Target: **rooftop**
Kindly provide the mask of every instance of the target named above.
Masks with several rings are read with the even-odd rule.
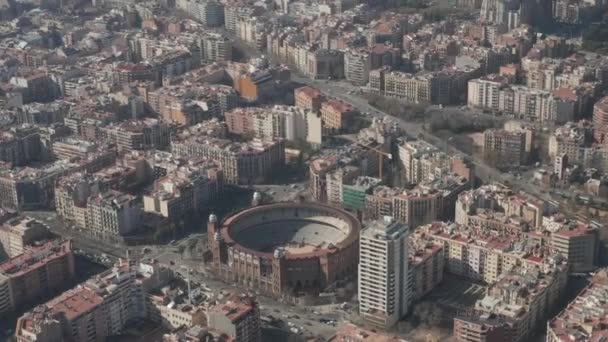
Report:
[[[72,244],[70,240],[59,242],[51,241],[39,246],[32,247],[24,253],[8,260],[4,262],[0,263],[0,274],[1,274],[11,277],[18,277],[44,266],[49,263],[65,256],[72,252]]]

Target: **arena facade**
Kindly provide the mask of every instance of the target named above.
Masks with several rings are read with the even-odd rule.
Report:
[[[317,294],[335,281],[344,279],[356,273],[358,258],[358,241],[361,224],[353,215],[340,209],[311,203],[276,203],[255,206],[230,214],[220,224],[214,214],[210,216],[208,224],[208,246],[212,256],[213,269],[220,277],[229,282],[237,282],[275,296],[293,296]]]

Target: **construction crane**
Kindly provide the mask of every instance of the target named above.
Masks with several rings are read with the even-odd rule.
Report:
[[[378,171],[379,169],[379,177],[381,181],[383,178],[383,156],[385,156],[390,160],[392,160],[392,154],[387,152],[385,152],[374,147],[357,142],[357,144],[365,148],[367,148],[379,154],[379,166]]]

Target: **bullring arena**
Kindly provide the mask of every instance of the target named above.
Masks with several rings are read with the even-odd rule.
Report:
[[[305,294],[316,294],[336,281],[344,279],[356,273],[358,253],[358,238],[361,225],[357,219],[347,212],[337,208],[309,203],[275,203],[251,207],[232,214],[219,223],[214,215],[210,216],[208,227],[208,245],[212,255],[214,269],[225,281],[238,282],[276,296],[291,296]]]

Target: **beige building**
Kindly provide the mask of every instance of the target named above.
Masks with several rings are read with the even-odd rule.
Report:
[[[537,242],[534,238],[522,238],[515,233],[492,236],[494,235],[487,233],[487,229],[471,228],[453,223],[451,224],[437,222],[420,228],[422,232],[432,237],[434,241],[444,246],[445,266],[445,271],[459,276],[492,284],[504,273],[516,266],[526,268],[535,267],[547,263],[550,258],[550,250],[546,247],[537,247],[533,245]]]
[[[55,189],[55,205],[57,214],[65,220],[73,222],[82,227],[86,227],[87,203],[88,199],[92,196],[97,196],[103,187],[99,178],[89,174],[79,173],[75,173],[61,178],[57,181]]]
[[[301,108],[310,110],[315,112],[319,112],[322,104],[325,100],[324,94],[318,89],[308,86],[304,86],[294,90],[295,106]]]
[[[221,198],[224,191],[222,169],[217,163],[202,160],[197,163],[193,163],[183,166],[171,173],[155,181],[153,191],[143,197],[144,207],[144,211],[156,213],[169,219],[174,222],[178,222],[183,219],[185,215],[204,210],[206,206]]]
[[[181,157],[203,157],[217,162],[221,165],[224,178],[227,184],[252,184],[264,182],[283,166],[285,161],[285,144],[283,140],[268,141],[254,140],[249,142],[239,143],[223,139],[189,136],[179,140],[172,144],[172,152]]]
[[[196,325],[202,326],[206,326],[207,320],[205,308],[197,305],[185,303],[176,303],[162,291],[157,293],[152,293],[147,296],[147,315],[149,319],[160,324],[167,329],[173,330],[183,326],[188,327],[192,327]]]
[[[353,117],[359,112],[354,107],[347,103],[339,100],[331,99],[322,103],[320,111],[324,129],[335,130],[348,130],[349,125],[353,122]]]
[[[599,237],[597,228],[590,224],[576,221],[573,220],[569,221],[559,216],[544,219],[544,227],[550,234],[550,245],[557,251],[567,257],[569,266],[571,272],[588,272],[595,269],[595,264],[599,251]]]
[[[59,141],[54,142],[52,146],[53,155],[57,158],[70,160],[74,158],[79,158],[83,159],[89,154],[94,152],[98,150],[99,146],[95,143],[90,141],[73,138],[66,138],[65,140]]]
[[[445,159],[445,154],[440,152],[438,148],[423,140],[408,140],[398,145],[399,161],[400,161],[404,171],[405,179],[409,184],[417,184],[425,181],[429,181],[435,178],[435,168],[431,167],[431,162],[425,164],[422,160],[428,156],[431,157],[425,160],[433,159],[437,161],[440,171],[450,164],[444,165],[440,161],[440,159]]]
[[[111,336],[115,336],[123,332],[129,323],[148,316],[146,301],[146,293],[165,285],[171,272],[157,264],[134,264],[123,261],[117,264],[111,269],[99,274],[80,285],[27,312],[18,319],[15,331],[15,335],[18,342],[53,342],[66,340],[84,342],[104,341]]]
[[[392,188],[385,186],[376,186],[366,197],[364,215],[365,219],[377,219],[383,216],[393,216],[397,221],[405,223],[414,228],[437,220],[446,219],[453,216],[453,210],[458,194],[468,188],[470,183],[465,178],[449,174],[441,178],[430,182],[423,183],[414,188],[409,190],[398,188]]]
[[[519,342],[528,340],[535,334],[537,329],[543,326],[552,313],[558,306],[562,297],[565,293],[567,280],[566,266],[558,264],[548,269],[540,267],[527,268],[517,267],[505,273],[489,288],[485,297],[476,303],[475,309],[488,315],[496,315],[509,322],[506,335],[510,336],[509,341]]]
[[[593,113],[594,137],[596,141],[601,142],[605,141],[605,136],[608,131],[608,96],[604,97],[594,104]]]
[[[394,222],[391,217],[386,217],[381,220],[374,221],[361,230],[359,241],[358,293],[359,307],[359,313],[365,321],[372,325],[387,329],[396,324],[409,310],[412,293],[408,283],[409,275],[409,263],[403,261],[400,256],[408,255],[408,238],[409,230],[406,224]]]
[[[45,226],[40,222],[28,217],[16,217],[5,222],[0,228],[0,243],[4,251],[8,256],[9,258],[13,258],[24,253],[29,247],[37,241],[49,238],[51,234]]]
[[[207,316],[207,324],[210,329],[224,333],[235,341],[250,342],[262,342],[259,306],[255,298],[244,294],[240,295],[232,293],[208,309]]]
[[[40,298],[64,289],[71,284],[76,275],[72,245],[71,241],[53,241],[34,247],[30,247],[22,253],[5,261],[0,263],[0,317],[14,312]]]
[[[526,140],[526,133],[522,132],[510,132],[505,130],[489,129],[484,132],[484,155],[498,165],[509,166],[515,166],[527,163],[529,153],[525,151],[527,147]]]
[[[135,196],[114,190],[110,190],[90,197],[87,202],[87,212],[85,218],[87,224],[83,227],[97,235],[114,237],[127,235],[131,233],[139,227],[141,216],[141,208]]]
[[[140,120],[134,120],[118,123],[120,124],[111,124],[102,128],[102,133],[110,141],[114,142],[120,151],[129,151],[153,149],[166,149],[170,141],[171,127],[166,123],[156,119],[147,118]]]
[[[445,256],[444,255],[444,246],[432,240],[432,238],[423,234],[416,230],[410,234],[408,239],[409,267],[411,292],[410,301],[414,302],[418,300],[428,293],[443,281]]]
[[[571,163],[577,163],[583,160],[582,154],[589,141],[592,132],[592,128],[585,124],[589,122],[584,121],[577,123],[569,122],[562,126],[558,127],[550,137],[549,142],[548,155],[553,158],[557,156],[565,154]]]
[[[431,80],[428,74],[424,76],[416,76],[401,72],[393,71],[388,73],[384,74],[384,92],[386,96],[399,98],[409,102],[420,103],[431,103]]]
[[[478,79],[473,79],[468,82],[467,103],[468,106],[473,107],[484,108],[497,111],[500,110],[500,96],[501,90],[508,82],[507,78],[499,75],[492,74]]]
[[[547,323],[547,342],[565,342],[572,341],[573,337],[579,340],[588,341],[600,341],[608,334],[608,330],[602,322],[605,320],[608,300],[608,274],[606,269],[602,269],[593,277],[590,284],[581,291],[575,299],[569,303],[567,307]]]

